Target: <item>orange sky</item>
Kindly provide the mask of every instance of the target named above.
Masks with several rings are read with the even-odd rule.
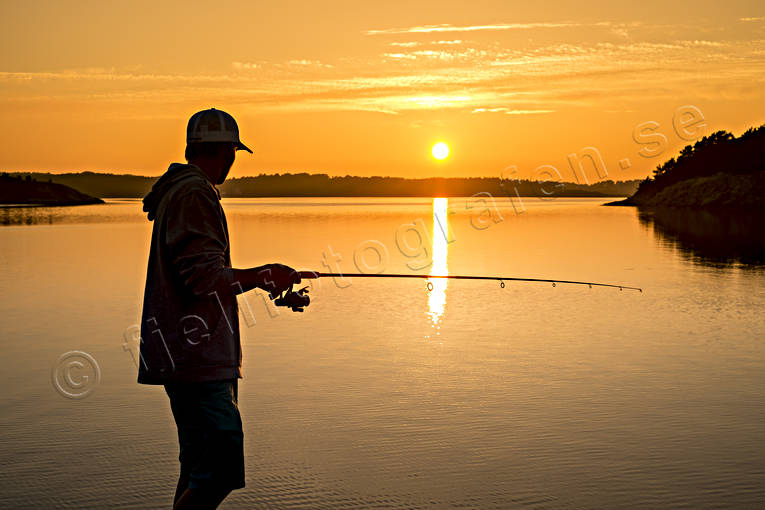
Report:
[[[231,176],[305,170],[333,175],[460,176],[501,176],[507,166],[516,165],[518,177],[534,177],[540,165],[553,165],[565,180],[574,180],[567,156],[589,146],[599,150],[610,179],[641,178],[687,143],[673,129],[672,120],[678,106],[693,105],[703,114],[707,131],[724,129],[737,133],[765,121],[765,9],[761,1],[667,2],[447,2],[233,2],[27,0],[0,4],[0,126],[0,169],[7,171],[104,171],[158,175],[183,156],[186,121],[194,111],[214,106],[236,116],[243,138],[256,154],[240,153]],[[653,120],[667,140],[665,151],[654,157],[642,158],[632,132],[636,125]],[[451,145],[451,156],[440,163],[430,156],[430,146],[441,139]],[[625,171],[617,163],[625,157],[631,162]]]

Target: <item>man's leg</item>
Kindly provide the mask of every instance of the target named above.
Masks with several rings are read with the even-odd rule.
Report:
[[[189,486],[188,466],[196,462],[199,455],[195,450],[194,445],[197,441],[193,438],[195,429],[187,426],[186,423],[190,421],[188,414],[194,409],[190,404],[188,398],[188,391],[184,391],[184,387],[177,384],[173,385],[165,385],[165,390],[170,400],[171,408],[178,432],[179,454],[179,460],[181,467],[179,476],[173,501],[174,506]]]
[[[202,510],[215,509],[233,489],[244,487],[244,466],[241,419],[238,409],[238,380],[228,381],[212,381],[205,383],[194,383],[167,387],[173,413],[179,432],[181,471],[174,499],[174,509],[197,509]]]
[[[176,504],[188,487],[188,478],[182,475],[180,475],[178,481],[176,491],[174,497],[173,503]]]
[[[211,490],[207,489],[195,488],[197,489],[186,489],[174,506],[172,510],[213,510],[218,507],[231,491],[230,489]]]

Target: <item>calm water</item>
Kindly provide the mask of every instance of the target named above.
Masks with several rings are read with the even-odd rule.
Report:
[[[311,306],[302,315],[269,308],[258,290],[241,299],[245,378],[239,388],[247,457],[247,488],[234,493],[221,508],[337,509],[396,508],[754,508],[765,502],[765,313],[765,276],[761,248],[745,228],[761,239],[761,223],[738,228],[738,250],[726,256],[724,238],[706,244],[692,233],[698,219],[675,221],[640,214],[632,208],[600,208],[601,199],[524,200],[524,212],[504,198],[493,213],[467,208],[467,199],[250,199],[224,200],[230,227],[234,265],[244,267],[279,261],[300,269],[328,270],[321,263],[338,255],[342,272],[374,271],[443,274],[482,274],[603,281],[644,287],[645,293],[562,285],[435,280],[431,291],[424,280],[313,281]],[[131,329],[139,318],[151,226],[135,200],[113,200],[103,206],[0,210],[0,338],[2,397],[0,404],[0,508],[157,508],[170,506],[178,470],[175,429],[163,388],[137,385]],[[89,353],[100,368],[100,383],[84,357],[69,371],[70,379],[51,377],[60,355],[74,350]],[[84,399],[64,398],[54,383],[73,393],[94,390]]]

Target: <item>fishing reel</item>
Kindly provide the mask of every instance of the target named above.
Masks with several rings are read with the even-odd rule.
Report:
[[[284,306],[289,308],[294,312],[303,312],[305,307],[309,305],[310,301],[308,294],[308,287],[305,287],[294,292],[290,284],[290,288],[274,299],[275,306]]]

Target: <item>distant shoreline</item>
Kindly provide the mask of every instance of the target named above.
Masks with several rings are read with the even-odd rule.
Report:
[[[479,199],[480,197],[469,195],[467,196],[356,196],[272,196],[250,197],[222,197],[222,200],[237,199],[235,200],[252,199],[333,199],[345,198],[352,199],[382,199],[391,198],[432,200],[436,198],[459,199]],[[108,205],[112,201],[121,201],[128,200],[140,203],[142,199],[138,197],[106,197],[99,202],[75,203],[0,203],[0,210],[8,209],[21,208],[67,207],[99,204]],[[554,197],[524,196],[518,197],[496,196],[492,197],[497,200],[538,199],[552,202],[561,199],[582,199],[601,200],[619,198],[615,196],[558,196]],[[606,203],[601,205],[635,205],[633,204],[620,204],[624,201]]]
[[[628,197],[636,190],[640,180],[620,181],[603,181],[592,184],[582,184],[565,182],[519,180],[502,180],[497,177],[481,177],[421,178],[340,176],[332,178],[326,174],[286,173],[282,174],[261,174],[257,176],[232,178],[218,187],[223,198],[371,197],[466,197],[484,193],[494,197],[591,198]],[[141,198],[147,194],[158,177],[149,177],[136,175],[87,172],[61,174],[16,172],[10,175],[63,184],[93,197],[106,198]]]

